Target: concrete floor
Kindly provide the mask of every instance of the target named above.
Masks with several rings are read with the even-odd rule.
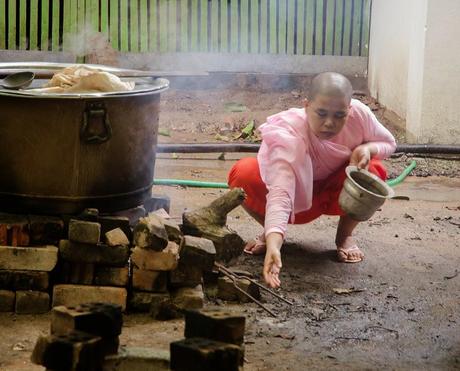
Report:
[[[279,291],[294,302],[292,308],[263,295],[267,305],[278,313],[278,318],[273,318],[253,304],[229,305],[243,311],[247,316],[246,353],[246,370],[304,370],[308,369],[329,370],[366,370],[377,369],[400,370],[449,370],[460,369],[460,275],[456,276],[460,269],[460,180],[436,177],[410,178],[396,189],[398,195],[410,196],[410,201],[391,200],[369,221],[362,224],[355,235],[367,258],[361,264],[340,264],[335,260],[334,237],[337,218],[323,217],[308,225],[290,227],[283,255],[282,287]],[[42,368],[30,365],[28,359],[38,333],[49,329],[49,315],[37,316],[20,316],[0,313],[0,370],[37,370]],[[152,346],[168,349],[169,342],[183,337],[183,321],[156,322],[143,315],[127,315],[121,339],[122,344],[134,346]],[[216,155],[201,156],[202,160],[181,155],[179,159],[168,159],[163,154],[156,167],[156,177],[217,181],[225,181],[226,173],[234,161],[215,161]],[[179,220],[183,209],[201,207],[220,194],[224,190],[171,187],[156,187],[155,192],[168,194],[172,201],[171,215]],[[230,214],[228,222],[243,238],[250,239],[263,230],[239,208]],[[237,263],[238,268],[249,270],[260,277],[263,258],[242,256]],[[341,295],[334,292],[335,288],[355,288],[357,292]],[[210,301],[208,305],[227,305],[220,302]]]

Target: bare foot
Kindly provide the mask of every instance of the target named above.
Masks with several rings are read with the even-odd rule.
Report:
[[[360,262],[364,259],[364,255],[361,250],[360,250],[351,236],[345,238],[343,242],[337,245],[337,253],[339,262],[354,263]]]
[[[263,234],[261,235],[255,239],[249,241],[246,245],[244,249],[244,252],[251,255],[260,255],[265,254],[266,250],[266,246],[265,237]]]

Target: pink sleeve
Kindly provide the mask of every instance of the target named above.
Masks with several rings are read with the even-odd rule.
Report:
[[[294,195],[293,187],[295,175],[289,163],[282,154],[289,150],[282,145],[273,141],[270,134],[265,136],[258,155],[262,178],[268,189],[265,219],[265,236],[272,232],[276,232],[280,233],[284,236],[286,231],[289,218],[294,207],[292,207]]]
[[[291,202],[289,196],[286,191],[277,187],[268,187],[269,189],[267,196],[266,213],[264,229],[265,231],[265,236],[273,232],[276,232],[285,235],[287,228],[288,221],[292,211]]]
[[[272,119],[271,125],[267,124],[260,128],[263,140],[261,147],[258,154],[258,159],[262,178],[268,189],[266,209],[265,226],[265,234],[267,235],[272,232],[277,232],[285,235],[290,216],[294,214],[294,203],[296,195],[296,187],[298,184],[298,176],[295,170],[299,163],[306,169],[310,169],[311,175],[311,162],[310,157],[306,154],[304,141],[281,122],[276,119]],[[306,190],[308,201],[311,206],[312,189]]]
[[[367,106],[360,102],[357,106],[359,115],[360,115],[364,131],[364,141],[374,143],[377,147],[378,151],[374,158],[383,159],[388,157],[396,150],[396,143],[395,139],[388,129],[385,128],[378,120],[372,111]]]

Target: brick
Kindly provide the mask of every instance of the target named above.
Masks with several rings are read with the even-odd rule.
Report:
[[[51,333],[55,335],[67,334],[75,330],[84,332],[104,338],[114,338],[121,334],[123,319],[121,306],[107,303],[85,303],[75,307],[57,306],[52,309],[51,314]]]
[[[172,300],[175,305],[182,309],[199,309],[203,307],[204,301],[204,295],[202,285],[198,285],[193,288],[188,287],[176,289],[172,294]]]
[[[93,283],[95,266],[94,264],[82,263],[70,263],[70,268],[69,283],[73,284],[90,285]]]
[[[218,290],[217,297],[222,300],[231,301],[247,302],[251,301],[247,297],[234,287],[233,280],[227,277],[220,277],[218,280]],[[260,291],[258,287],[252,283],[245,279],[237,279],[236,282],[239,287],[243,290],[248,293],[255,298],[258,299],[260,298]]]
[[[55,280],[56,278],[56,283],[66,283],[66,284],[70,283],[71,267],[71,263],[67,261],[65,261],[61,259],[58,264],[56,271]]]
[[[55,335],[67,334],[77,330],[96,336],[100,336],[103,354],[113,354],[117,352],[119,345],[119,335],[122,329],[122,320],[121,306],[107,303],[88,303],[75,307],[70,307],[60,306],[53,308],[51,320],[51,333]]]
[[[124,245],[128,246],[130,243],[127,236],[126,235],[120,228],[117,228],[112,230],[105,233],[105,240],[108,246],[113,246]]]
[[[163,251],[159,252],[138,247],[135,247],[131,255],[131,260],[135,267],[145,270],[167,271],[175,269],[178,265],[179,253],[179,246],[173,242],[169,242],[167,247]]]
[[[60,239],[64,238],[64,222],[61,218],[49,216],[29,215],[30,241],[31,245],[41,245],[45,244],[56,245]]]
[[[220,309],[204,309],[200,310],[185,310],[185,326],[184,337],[189,338],[200,337],[237,345],[242,345],[244,341],[245,325],[245,318],[242,314]]]
[[[184,236],[184,240],[183,245],[181,249],[180,258],[183,263],[189,265],[197,266],[204,270],[213,270],[216,252],[213,242],[207,239],[190,236]]]
[[[15,293],[14,291],[4,290],[0,290],[0,312],[12,312],[14,311],[15,303]]]
[[[190,338],[170,343],[170,350],[171,360],[170,365],[172,371],[238,371],[242,355],[241,348],[235,345],[202,338]]]
[[[158,194],[153,194],[152,197],[144,202],[144,208],[145,208],[147,212],[152,212],[160,209],[164,209],[168,214],[170,211],[170,197],[166,195]]]
[[[125,234],[130,241],[132,237],[132,232],[129,220],[127,217],[119,216],[99,216],[98,221],[101,225],[101,234],[104,235],[108,232],[119,227]]]
[[[118,354],[109,356],[105,358],[102,370],[105,371],[167,371],[171,369],[169,367],[170,363],[170,355],[169,351],[151,348],[125,347],[120,350]]]
[[[36,314],[45,313],[49,311],[50,307],[50,298],[48,292],[32,291],[16,291],[15,312],[19,314]]]
[[[58,257],[58,248],[54,246],[34,247],[20,247],[0,246],[0,269],[5,270],[21,270],[44,271],[51,271],[56,265]]]
[[[180,288],[175,290],[171,292],[171,298],[169,301],[165,301],[160,305],[159,312],[156,318],[162,320],[167,320],[172,319],[179,318],[183,316],[184,310],[191,309],[201,309],[204,304],[204,295],[203,290],[201,285],[197,285],[197,286],[193,288],[189,287]]]
[[[69,228],[68,232],[69,240],[75,242],[90,244],[96,244],[100,242],[101,231],[101,227],[99,223],[73,219],[71,219],[69,223]]]
[[[148,311],[150,316],[155,319],[162,319],[164,316],[163,309],[165,305],[171,303],[171,298],[169,294],[153,294],[155,295],[151,297],[149,309]]]
[[[181,244],[183,238],[183,234],[178,224],[172,220],[164,220],[164,224],[168,237],[169,240]]]
[[[153,292],[167,292],[167,275],[165,272],[157,271],[143,270],[135,268],[134,267],[132,275],[132,286],[134,290]]]
[[[128,273],[129,273],[128,267],[119,267],[121,268],[114,267],[98,266],[95,271],[94,284],[104,286],[115,286],[126,287],[129,281],[129,277]]]
[[[53,307],[61,305],[70,306],[77,306],[81,304],[93,302],[105,302],[120,305],[124,311],[126,307],[127,290],[124,288],[101,286],[70,285],[61,284],[53,286],[53,301],[52,305]]]
[[[168,242],[168,236],[163,222],[161,218],[151,213],[148,217],[144,217],[140,219],[138,224],[135,227],[133,233],[133,245],[143,248],[150,249],[157,251],[161,251],[167,246]]]
[[[142,312],[146,313],[151,312],[153,317],[156,318],[160,309],[162,303],[170,300],[169,294],[163,293],[153,293],[149,292],[133,291],[132,295],[129,301],[129,310],[136,312]]]
[[[120,211],[113,213],[112,215],[116,216],[120,216],[128,218],[130,226],[133,227],[138,223],[141,218],[146,216],[148,214],[143,206],[139,206],[134,208]]]
[[[191,265],[184,265],[179,259],[179,263],[177,268],[169,272],[169,285],[174,288],[185,287],[194,287],[202,283],[203,279],[203,272],[201,268]]]
[[[15,246],[28,246],[30,241],[29,230],[29,222],[27,217],[22,215],[6,214],[0,214],[0,226],[3,226],[0,229],[0,240],[4,245]]]
[[[108,246],[101,243],[94,245],[78,243],[67,240],[61,240],[59,246],[60,257],[64,260],[72,262],[83,263],[92,263],[102,265],[121,266],[125,266],[129,257],[129,246]]]
[[[0,246],[4,246],[8,245],[8,229],[7,225],[3,224],[0,224]]]
[[[40,335],[35,345],[31,358],[32,362],[43,366],[50,370],[94,371],[101,370],[104,355],[102,351],[101,343],[101,339],[89,334],[78,332],[71,332],[73,333],[62,335],[50,335],[46,336]]]
[[[113,355],[118,353],[120,342],[118,335],[117,337],[109,338],[102,338],[101,341],[102,350],[105,355]]]
[[[49,273],[47,272],[34,271],[12,270],[0,270],[0,289],[19,290],[44,290],[48,289],[49,285]]]

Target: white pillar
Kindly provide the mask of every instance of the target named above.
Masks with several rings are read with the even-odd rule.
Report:
[[[407,73],[407,85],[406,89],[407,93],[404,102],[406,106],[406,135],[409,142],[420,143],[425,142],[418,136],[421,130],[423,97],[424,87],[425,43],[428,0],[415,0],[416,4],[412,1],[410,27],[408,36],[409,42],[409,53]]]
[[[406,129],[408,141],[418,143],[460,144],[460,0],[374,0],[372,9],[369,66],[369,87],[372,95],[388,108],[406,120]]]

